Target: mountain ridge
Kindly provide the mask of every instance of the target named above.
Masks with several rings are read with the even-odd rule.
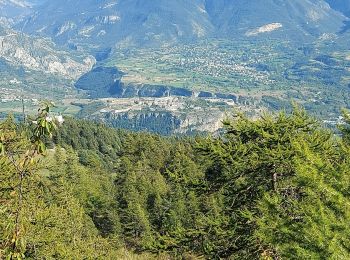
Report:
[[[162,45],[213,37],[219,37],[232,38],[257,36],[275,37],[294,41],[314,39],[326,34],[339,32],[347,19],[339,10],[341,6],[337,5],[337,11],[331,8],[329,4],[323,0],[312,1],[298,0],[277,1],[273,0],[253,0],[248,2],[241,0],[230,1],[222,0],[197,0],[189,2],[182,0],[171,1],[159,0],[149,2],[134,0],[113,1],[109,0],[97,1],[74,1],[64,0],[59,2],[49,1],[35,8],[35,13],[18,26],[25,32],[51,37],[57,42],[63,44],[83,45],[89,44],[99,47],[154,45]],[[259,32],[261,27],[268,27],[271,25],[279,25],[271,30],[263,30],[259,33],[251,34],[254,30]]]
[[[330,7],[342,13],[348,17],[350,17],[350,1],[346,0],[326,0]]]

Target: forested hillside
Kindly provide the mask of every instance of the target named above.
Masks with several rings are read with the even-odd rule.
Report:
[[[295,108],[291,114],[281,113],[262,116],[255,121],[239,114],[225,122],[224,133],[218,137],[178,138],[117,130],[90,122],[67,119],[61,126],[51,117],[49,107],[40,111],[35,125],[17,124],[11,118],[0,123],[0,258],[17,259],[257,259],[350,259],[350,195],[349,191],[350,179],[350,117],[344,112],[346,122],[336,134],[325,128],[301,109]]]

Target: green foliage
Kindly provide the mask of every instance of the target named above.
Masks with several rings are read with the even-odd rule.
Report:
[[[2,179],[0,189],[4,207],[2,211],[3,216],[7,216],[7,221],[3,223],[1,230],[3,234],[0,254],[5,256],[10,259],[20,259],[25,257],[24,251],[26,247],[25,232],[26,228],[25,223],[27,220],[25,212],[25,204],[26,200],[25,196],[30,190],[30,181],[34,178],[33,173],[36,169],[38,156],[44,155],[46,148],[44,142],[44,138],[51,135],[56,126],[54,121],[50,116],[50,110],[52,105],[49,103],[44,103],[42,108],[39,109],[35,124],[32,131],[27,132],[21,129],[16,125],[11,117],[0,125],[1,133],[1,151],[0,162],[2,174],[1,175]]]
[[[257,226],[255,237],[273,249],[273,256],[288,259],[348,259],[350,255],[349,225],[350,217],[350,203],[348,195],[349,179],[349,163],[348,159],[338,157],[335,149],[328,145],[322,145],[324,149],[316,149],[302,140],[295,145],[301,154],[295,160],[295,175],[282,183],[277,193],[266,192],[258,204],[259,213],[265,217],[255,219]]]
[[[303,237],[300,231],[302,227],[306,228],[310,225],[318,226],[324,223],[317,223],[315,219],[310,219],[310,223],[303,222],[302,213],[309,210],[310,215],[317,214],[317,207],[328,202],[322,201],[316,205],[311,200],[309,204],[314,206],[314,210],[308,209],[297,200],[306,195],[304,189],[312,191],[314,199],[322,193],[317,193],[317,189],[323,191],[322,182],[318,179],[314,179],[315,182],[293,182],[301,172],[301,167],[305,167],[307,162],[306,149],[301,149],[302,144],[309,148],[310,152],[317,152],[323,155],[325,163],[337,157],[337,151],[333,149],[337,143],[332,139],[329,131],[319,127],[316,121],[311,118],[302,110],[295,108],[291,115],[287,115],[283,112],[275,116],[265,115],[259,120],[253,121],[241,115],[234,121],[225,122],[226,128],[226,133],[223,140],[209,140],[201,148],[202,152],[211,158],[212,164],[208,172],[208,176],[217,189],[222,189],[225,196],[225,209],[230,216],[230,229],[234,230],[229,239],[234,242],[232,249],[224,248],[223,255],[227,249],[234,251],[233,257],[247,259],[263,257],[277,259],[280,255],[292,257],[294,253],[286,254],[277,243],[285,242],[284,246],[291,248],[300,248],[307,247],[307,242],[313,238],[313,233]],[[299,240],[293,245],[289,228],[293,229],[295,237]],[[294,252],[296,259],[309,258],[306,254],[298,254]],[[293,211],[293,204],[303,208],[298,213]],[[331,222],[337,220],[325,215],[326,221]],[[284,221],[285,225],[275,226],[279,224],[278,220]],[[319,257],[325,251],[318,251]],[[305,174],[311,174],[306,170]]]
[[[78,152],[80,161],[85,165],[102,164],[107,167],[112,168],[116,162],[121,148],[121,143],[120,139],[121,134],[117,131],[113,131],[101,124],[94,124],[90,122],[81,120],[74,120],[68,117],[60,129],[53,137],[54,142],[61,145],[64,148],[71,147]]]
[[[0,124],[1,142],[4,149],[0,159],[0,258],[13,259],[114,259],[126,258],[134,259],[132,253],[119,250],[122,244],[119,238],[120,226],[114,198],[115,190],[110,174],[105,172],[99,165],[90,165],[86,167],[80,164],[77,155],[71,148],[66,150],[58,146],[51,150],[41,149],[47,140],[46,135],[51,136],[54,121],[50,119],[49,108],[45,106],[44,110],[39,110],[39,116],[32,126],[24,128],[15,124],[11,117]],[[146,255],[143,259],[148,259],[152,257]]]
[[[340,125],[339,128],[343,136],[343,138],[346,142],[350,143],[350,115],[349,111],[345,110],[342,111],[343,117],[343,124]]]
[[[9,119],[1,124],[0,139],[2,143],[0,195],[0,254],[14,258],[47,259],[57,258],[62,259],[125,259],[132,258],[126,250],[121,256],[122,246],[143,254],[138,256],[144,259],[164,258],[185,259],[350,259],[350,198],[349,194],[350,176],[350,149],[348,127],[350,121],[345,114],[341,139],[309,116],[301,108],[295,108],[290,114],[283,112],[272,115],[266,114],[255,120],[240,115],[225,122],[224,134],[217,137],[178,138],[172,137],[166,138],[146,133],[135,133],[110,129],[100,124],[69,119],[58,129],[53,138],[55,145],[42,156],[38,147],[28,133]],[[20,212],[20,226],[16,221],[19,203],[18,190],[20,179],[16,173],[18,169],[11,159],[26,161],[27,149],[35,151],[22,186],[22,205]],[[39,124],[34,127],[45,127],[39,139],[44,143],[48,143],[46,127]],[[21,232],[14,232],[16,225]]]

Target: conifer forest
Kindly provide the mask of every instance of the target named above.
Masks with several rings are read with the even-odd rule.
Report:
[[[224,121],[224,130],[217,136],[171,137],[113,129],[98,123],[68,118],[62,124],[50,115],[50,104],[40,109],[37,118],[25,122],[16,120],[10,116],[0,124],[0,259],[283,259],[350,259],[350,117],[347,111],[343,111],[344,123],[331,130],[296,106],[291,113],[283,112],[264,114],[258,119],[251,119],[240,113]]]

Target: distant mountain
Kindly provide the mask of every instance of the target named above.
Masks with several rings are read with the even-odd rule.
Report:
[[[154,0],[150,1],[130,0],[118,1],[104,0],[100,1],[92,0],[78,0],[74,1],[66,0],[50,1],[38,8],[36,13],[29,18],[23,25],[23,30],[30,33],[34,33],[51,36],[57,42],[64,43],[68,42],[77,43],[87,43],[108,46],[112,46],[117,43],[120,44],[141,44],[171,42],[191,40],[203,37],[209,36],[214,30],[202,0],[191,0],[193,1],[179,0],[172,1],[166,0]]]
[[[39,71],[48,74],[52,74],[71,79],[75,79],[91,69],[95,62],[94,58],[77,52],[73,53],[68,52],[59,48],[53,43],[47,39],[29,36],[10,29],[2,28],[0,25],[0,58],[10,65],[16,67],[24,68],[26,70]]]
[[[343,14],[349,18],[345,23],[341,31],[342,36],[345,41],[348,39],[349,39],[350,23],[350,0],[326,0],[333,9],[338,11]]]
[[[336,33],[341,30],[345,17],[340,13],[330,8],[325,0],[252,0],[194,0],[190,1],[182,0],[154,0],[150,1],[142,0],[74,0],[51,0],[37,7],[36,12],[19,26],[27,33],[49,36],[59,43],[73,45],[84,45],[89,44],[97,48],[114,46],[115,44],[125,46],[140,45],[168,44],[212,37],[238,38],[243,37],[274,37],[297,41],[317,38],[325,33]]]
[[[0,16],[9,18],[10,19],[14,19],[20,17],[22,17],[29,14],[33,6],[37,4],[43,2],[39,0],[38,1],[32,0],[33,1],[15,0],[0,0]]]
[[[321,0],[238,0],[231,1],[223,0],[206,0],[206,9],[212,18],[213,22],[220,34],[229,37],[237,35],[254,36],[261,36],[267,33],[275,37],[284,38],[288,40],[303,40],[318,37],[325,33],[337,33],[343,25],[345,19],[342,15],[331,9],[325,1]]]
[[[0,21],[2,25],[8,26],[12,23],[19,19],[23,18],[24,16],[29,14],[30,6],[26,1],[16,0],[0,0]]]
[[[0,24],[4,25],[9,26],[14,23],[18,23],[18,21],[31,14],[32,10],[33,12],[33,7],[40,4],[46,0],[30,0],[26,1],[22,0],[0,0]]]
[[[348,0],[326,0],[333,9],[343,13],[345,15],[349,17],[350,17],[350,1]]]

